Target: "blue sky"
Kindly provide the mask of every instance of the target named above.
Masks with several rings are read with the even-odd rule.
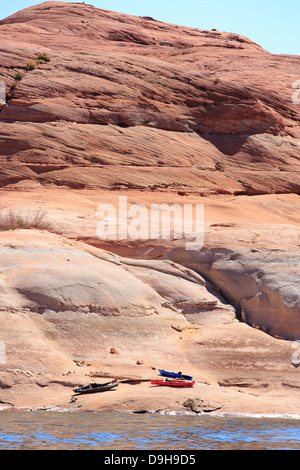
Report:
[[[86,0],[86,4],[91,4],[97,7],[138,16],[151,16],[156,19],[166,22],[205,29],[215,28],[221,31],[237,33],[247,37],[271,52],[277,54],[293,54],[300,55],[300,0],[294,0],[250,0],[246,2],[242,0],[215,0],[211,1],[207,0],[143,0]],[[28,0],[10,0],[0,4],[0,18],[2,19],[22,9],[43,2]]]

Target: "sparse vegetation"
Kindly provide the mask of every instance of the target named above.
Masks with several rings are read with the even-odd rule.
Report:
[[[33,229],[33,228],[45,230],[50,230],[51,226],[50,222],[46,220],[46,211],[40,210],[30,211],[24,214],[24,211],[8,210],[2,209],[0,212],[0,231],[14,230],[19,229]]]
[[[27,71],[34,70],[36,68],[36,64],[34,62],[30,61],[27,63]]]
[[[15,77],[17,81],[19,81],[23,79],[23,75],[19,70],[17,73],[16,71]]]
[[[46,55],[41,53],[40,52],[37,56],[36,60],[38,64],[39,63],[50,62],[50,58]]]
[[[30,60],[27,64],[26,66],[26,70],[29,71],[35,70],[38,64],[43,64],[50,61],[50,58],[45,54],[39,53],[36,58],[36,61],[34,62]],[[12,84],[10,90],[13,91],[17,88],[19,83],[24,77],[23,73],[19,71],[18,70],[15,74],[15,80]],[[7,95],[7,100],[9,100],[11,96]]]

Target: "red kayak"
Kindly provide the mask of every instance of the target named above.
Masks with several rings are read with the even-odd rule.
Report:
[[[194,387],[192,386],[196,383],[194,381],[176,380],[169,380],[171,379],[162,380],[156,379],[158,380],[151,380],[151,384],[154,385],[172,386],[175,387]]]

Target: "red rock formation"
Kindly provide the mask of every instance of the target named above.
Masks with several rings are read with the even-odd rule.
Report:
[[[298,164],[300,153],[299,138],[299,109],[291,102],[292,86],[300,57],[274,56],[249,40],[235,34],[184,27],[98,9],[90,5],[47,2],[19,12],[0,22],[0,75],[5,80],[8,101],[1,111],[1,157],[0,184],[5,185],[25,179],[30,179],[75,187],[136,188],[188,190],[195,191],[257,194],[268,192],[299,192]],[[37,65],[34,70],[26,70],[27,62],[34,62],[39,52],[45,53],[51,60]],[[11,88],[17,70],[25,75],[15,88]],[[115,176],[120,174],[120,165],[124,166],[121,179]]]
[[[299,414],[298,343],[279,339],[298,340],[300,332],[299,311],[299,175],[300,145],[299,106],[292,102],[292,83],[299,78],[300,56],[272,55],[245,37],[230,33],[189,28],[121,14],[78,3],[46,2],[19,12],[0,22],[0,78],[6,82],[7,102],[0,111],[0,223],[3,211],[46,210],[52,230],[17,230],[0,232],[1,274],[0,278],[1,342],[6,344],[6,358],[0,357],[0,402],[9,406],[29,407],[58,404],[59,408],[168,410],[278,412]],[[103,202],[116,204],[119,194],[126,194],[131,203],[203,203],[205,207],[205,242],[201,251],[186,251],[183,240],[144,242],[98,240],[96,233],[98,205]],[[146,381],[136,388],[122,383],[116,393],[101,395],[101,405],[95,396],[71,402],[72,387],[96,377],[137,376],[151,378],[159,367],[181,370],[184,366],[196,379],[196,387],[186,392],[152,389]],[[45,54],[50,60],[36,62],[39,53]]]

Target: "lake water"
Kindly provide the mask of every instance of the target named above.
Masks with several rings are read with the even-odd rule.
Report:
[[[13,450],[116,450],[124,451],[133,450],[266,450],[300,449],[300,419],[272,417],[214,416],[210,414],[196,415],[171,415],[87,412],[83,413],[73,412],[33,411],[22,412],[0,411],[0,450],[8,449]]]

